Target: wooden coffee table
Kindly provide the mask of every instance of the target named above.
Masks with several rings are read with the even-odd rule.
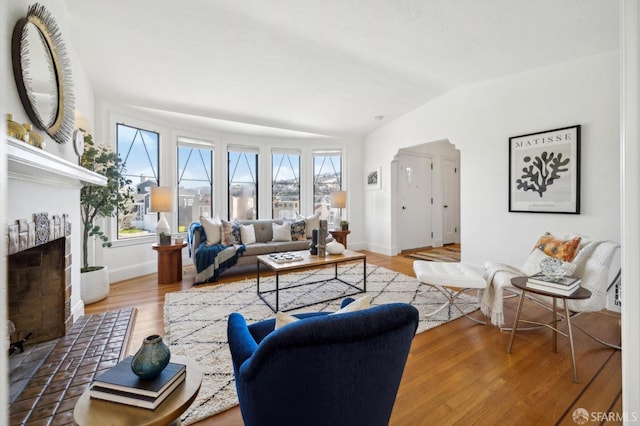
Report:
[[[257,256],[257,295],[276,313],[279,309],[279,295],[280,291],[279,278],[281,273],[294,272],[314,268],[318,268],[334,265],[334,277],[329,280],[324,280],[297,284],[285,287],[287,289],[334,280],[340,281],[356,290],[352,293],[322,300],[314,300],[314,303],[299,305],[282,310],[287,311],[337,299],[361,293],[366,292],[366,255],[357,252],[346,250],[341,254],[337,255],[327,255],[323,257],[312,255],[309,250],[290,252],[291,254],[300,256],[302,259],[284,263],[279,263],[274,260],[268,255],[263,255]],[[342,263],[363,260],[363,287],[361,288],[353,284],[343,280],[338,275],[338,265]],[[275,290],[260,291],[260,264],[265,266],[270,270],[275,272]],[[270,303],[264,296],[266,294],[275,292],[275,306]]]

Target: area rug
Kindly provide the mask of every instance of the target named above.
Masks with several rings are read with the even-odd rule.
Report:
[[[406,257],[419,260],[447,262],[460,262],[461,258],[460,244],[451,244],[436,248],[403,254]]]
[[[189,357],[197,362],[203,370],[204,378],[198,397],[182,417],[182,422],[187,425],[228,409],[238,404],[231,360],[226,334],[227,318],[233,312],[240,312],[250,323],[274,317],[274,312],[256,295],[256,279],[249,279],[227,284],[212,285],[166,294],[164,307],[165,337],[173,354]],[[420,285],[416,278],[373,265],[366,265],[367,294],[372,296],[372,305],[394,302],[405,302],[413,305],[420,311],[419,333],[462,316],[457,309],[449,307],[430,317],[425,316],[447,300],[440,292],[428,286]],[[335,301],[318,303],[309,307],[291,310],[290,313],[315,311],[334,311],[338,309],[344,295],[353,292],[353,288],[334,280],[327,283],[299,286],[286,290],[287,285],[330,279],[335,274],[332,267],[280,275],[280,308],[284,309],[314,302],[314,300],[338,297]],[[363,263],[351,263],[338,267],[339,277],[362,288]],[[458,303],[467,313],[478,309],[477,297],[461,295]],[[275,289],[275,278],[269,277],[260,279],[261,290]]]

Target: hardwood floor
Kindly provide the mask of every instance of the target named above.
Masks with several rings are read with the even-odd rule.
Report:
[[[547,329],[518,332],[515,337],[512,354],[505,353],[510,334],[490,325],[482,326],[462,318],[416,335],[412,346],[391,418],[390,425],[436,425],[463,424],[490,425],[509,424],[532,425],[575,425],[571,415],[576,408],[585,408],[593,417],[622,418],[621,398],[621,353],[596,343],[574,327],[574,336],[580,384],[572,382],[571,364],[568,340],[559,335],[557,353],[551,352],[551,332]],[[139,309],[134,330],[132,350],[137,348],[145,336],[156,333],[164,334],[163,317],[164,294],[192,287],[195,272],[190,265],[185,267],[182,283],[158,285],[156,274],[112,284],[109,298],[86,307],[86,314],[96,313],[134,306]],[[620,315],[610,312],[582,314],[574,322],[608,341],[620,344]],[[413,260],[402,256],[389,257],[365,251],[368,262],[412,276]],[[196,424],[230,426],[243,424],[239,408],[234,408]],[[228,271],[221,277],[220,283],[253,277],[255,272],[246,267]],[[527,318],[547,319],[551,314],[532,304],[527,304],[523,313]],[[508,325],[514,320],[517,298],[505,300],[505,317]],[[620,420],[600,424],[623,424]],[[472,314],[479,318],[484,316],[478,311]]]

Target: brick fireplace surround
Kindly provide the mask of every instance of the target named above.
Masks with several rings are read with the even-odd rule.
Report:
[[[64,336],[74,322],[71,313],[71,270],[72,264],[71,247],[71,224],[66,221],[67,215],[53,216],[50,220],[47,213],[33,214],[34,222],[23,219],[17,220],[15,225],[9,225],[8,236],[9,255],[7,259],[8,307],[8,318],[14,325],[16,331],[10,336],[12,343],[20,341],[31,332],[30,343],[43,342]]]

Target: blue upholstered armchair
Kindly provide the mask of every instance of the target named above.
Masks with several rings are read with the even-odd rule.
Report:
[[[246,425],[290,425],[321,426],[332,425],[367,426],[388,424],[412,340],[418,324],[418,311],[409,304],[393,303],[338,315],[323,313],[311,313],[294,315],[302,320],[291,323],[274,331],[275,320],[266,320],[248,326],[240,313],[230,315],[228,323],[228,335],[241,411]],[[351,300],[346,299],[343,306]]]

